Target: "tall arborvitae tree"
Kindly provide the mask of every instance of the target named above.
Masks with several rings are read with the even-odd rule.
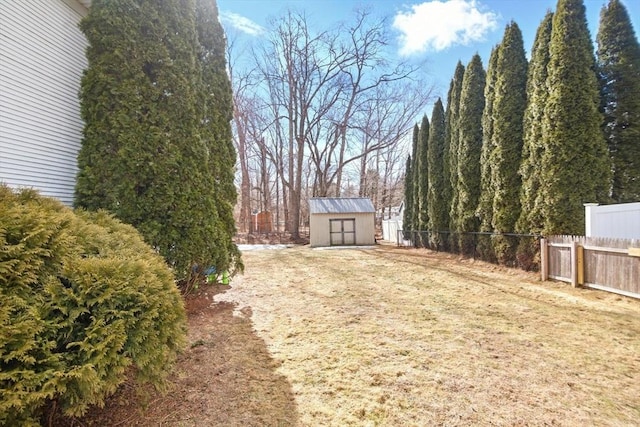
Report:
[[[428,142],[427,157],[428,167],[427,171],[428,177],[428,187],[427,202],[428,218],[427,229],[432,232],[429,243],[432,248],[438,250],[443,247],[443,235],[438,233],[448,228],[448,201],[445,196],[445,182],[448,178],[444,172],[445,136],[445,111],[439,97],[434,106],[431,118],[431,123]]]
[[[584,234],[584,202],[607,202],[611,184],[611,171],[607,148],[601,129],[602,117],[598,110],[599,104],[598,84],[595,72],[595,59],[582,0],[559,0],[553,19],[547,82],[549,95],[543,118],[543,138],[542,173],[540,189],[542,196],[544,224],[543,234]]]
[[[601,110],[604,114],[603,127],[613,165],[613,180],[612,197],[615,202],[640,202],[640,47],[626,9],[619,0],[610,0],[609,5],[602,8],[597,39],[598,48],[597,53],[598,76],[600,82]]]
[[[412,231],[416,230],[416,224],[414,223],[414,219],[416,207],[414,206],[415,194],[415,177],[416,173],[415,160],[417,156],[419,132],[419,127],[416,123],[413,128],[412,143],[412,152],[408,160],[405,178],[405,203],[403,217],[403,229],[407,231]],[[409,238],[409,234],[405,234],[405,238]]]
[[[480,176],[481,191],[478,206],[476,213],[480,220],[480,232],[493,232],[492,224],[493,204],[494,191],[491,180],[492,174],[490,158],[494,149],[493,132],[493,107],[497,74],[496,70],[498,61],[499,44],[492,49],[487,69],[486,82],[484,91],[485,101],[485,107],[483,112],[482,123],[483,137],[480,161],[481,177]],[[479,235],[478,240],[477,251],[481,258],[488,261],[494,261],[494,257],[493,248],[490,235]]]
[[[548,96],[547,83],[547,71],[553,14],[549,10],[538,27],[532,50],[528,71],[526,91],[527,103],[525,110],[523,122],[523,145],[521,165],[519,171],[522,183],[520,193],[521,212],[516,225],[516,231],[521,234],[538,234],[542,233],[544,223],[542,213],[542,195],[540,191],[542,172],[542,156],[544,147],[542,141],[542,120]],[[520,265],[526,269],[534,268],[539,262],[536,237],[520,238],[517,250],[517,259]]]
[[[233,112],[233,105],[231,83],[226,68],[226,40],[223,29],[218,18],[218,10],[215,0],[196,0],[196,20],[200,50],[198,56],[202,70],[202,88],[199,93],[202,98],[200,106],[202,110],[201,128],[200,132],[204,142],[208,147],[208,157],[202,161],[207,163],[210,171],[208,191],[213,192],[217,217],[216,228],[203,246],[213,258],[206,261],[215,267],[217,271],[225,271],[243,267],[240,261],[240,254],[233,240],[236,230],[233,212],[237,199],[235,180],[236,153],[232,138],[231,123]],[[206,215],[215,215],[200,208],[199,213]]]
[[[500,46],[496,68],[496,84],[493,102],[493,131],[492,135],[493,145],[489,161],[491,165],[491,189],[493,193],[492,226],[494,233],[513,233],[520,214],[519,194],[522,182],[518,173],[522,156],[523,134],[523,118],[526,105],[527,63],[521,32],[515,21],[506,26],[504,37]],[[517,242],[514,238],[499,235],[493,237],[493,247],[498,260],[503,263],[510,263],[514,260]]]
[[[459,121],[459,140],[457,162],[458,177],[457,184],[457,208],[456,231],[460,233],[477,232],[479,228],[479,221],[476,214],[480,193],[480,158],[482,147],[482,118],[484,106],[484,90],[486,79],[486,74],[480,56],[476,53],[465,70],[460,98]],[[459,234],[459,241],[460,249],[464,254],[473,255],[475,248],[475,238],[468,234]]]
[[[423,231],[428,231],[428,161],[427,157],[428,153],[428,143],[430,131],[430,127],[428,119],[425,113],[422,119],[419,133],[418,164],[417,179],[417,185],[419,205],[418,212],[418,219],[419,229]],[[422,235],[422,246],[428,245],[428,238],[426,234]]]
[[[522,185],[520,194],[521,210],[520,216],[516,225],[516,231],[522,234],[542,234],[544,223],[542,209],[542,196],[540,190],[542,175],[542,156],[544,149],[542,138],[542,122],[548,97],[547,81],[549,57],[553,13],[548,11],[538,28],[534,42],[528,72],[526,93],[527,101],[523,122],[524,141],[520,171]],[[530,241],[522,246],[523,255],[528,252]]]
[[[196,7],[193,1],[165,0],[161,2],[148,0],[95,0],[89,13],[80,25],[90,45],[87,50],[88,68],[83,77],[80,96],[82,116],[85,123],[84,136],[78,159],[79,171],[76,189],[76,205],[92,210],[103,208],[112,212],[122,220],[135,226],[158,252],[163,255],[179,277],[190,276],[194,264],[200,266],[217,265],[221,255],[210,252],[210,239],[222,238],[220,232],[226,227],[216,209],[216,198],[211,177],[210,145],[201,136],[203,131],[202,68],[199,59],[200,48],[196,26]]]
[[[465,68],[459,60],[458,62],[450,86],[448,94],[448,101],[445,120],[446,120],[445,159],[444,157],[445,177],[449,181],[446,185],[446,190],[445,194],[448,198],[449,210],[449,229],[451,233],[448,240],[448,245],[453,252],[458,251],[457,236],[455,233],[457,220],[458,180],[458,167],[459,123],[460,98]]]
[[[414,128],[414,133],[413,137],[415,138],[414,142],[415,144],[413,154],[412,172],[413,188],[412,192],[413,196],[412,211],[412,217],[411,222],[413,230],[420,231],[420,190],[419,186],[420,178],[420,128],[417,123]],[[419,235],[416,235],[416,244],[420,245],[420,240]]]
[[[404,198],[403,221],[404,239],[410,239],[411,235],[410,231],[412,230],[411,224],[413,212],[412,210],[413,200],[412,159],[411,154],[407,158],[406,165],[404,183]]]

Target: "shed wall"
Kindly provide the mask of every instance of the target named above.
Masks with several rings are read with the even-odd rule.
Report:
[[[314,214],[310,215],[310,245],[313,247],[325,247],[330,246],[330,219],[348,219],[355,218],[356,240],[356,245],[371,245],[375,244],[375,226],[373,213],[342,213],[340,214]]]
[[[78,97],[82,72],[88,66],[84,55],[87,42],[77,25],[87,9],[75,0],[22,0],[18,1],[3,1],[0,10],[0,181],[12,187],[31,187],[40,190],[41,194],[58,198],[66,204],[72,204],[77,168],[76,157],[80,147],[83,127]]]

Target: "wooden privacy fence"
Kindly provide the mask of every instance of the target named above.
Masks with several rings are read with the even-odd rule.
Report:
[[[551,236],[546,239],[541,239],[541,271],[542,281],[550,278],[571,283],[575,286],[581,285],[633,297],[640,298],[640,239],[622,239],[574,236]]]

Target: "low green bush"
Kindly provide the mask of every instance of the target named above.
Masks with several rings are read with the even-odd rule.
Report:
[[[67,415],[82,415],[89,405],[100,405],[126,378],[127,368],[132,367],[139,382],[150,382],[159,388],[163,387],[166,373],[185,342],[186,327],[184,306],[172,273],[162,258],[149,247],[132,227],[121,223],[105,212],[75,212],[52,199],[41,197],[34,191],[24,190],[17,193],[0,185],[0,425],[37,425],[39,412],[47,401],[55,400]]]

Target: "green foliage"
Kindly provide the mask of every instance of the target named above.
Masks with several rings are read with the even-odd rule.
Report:
[[[601,9],[599,30],[597,37],[597,55],[598,75],[600,84],[601,110],[604,114],[603,127],[613,164],[613,180],[612,197],[615,202],[634,202],[640,200],[640,47],[625,7],[619,0],[610,0],[609,4]]]
[[[497,74],[498,58],[500,45],[496,45],[492,50],[487,69],[486,82],[484,91],[485,101],[485,107],[483,111],[482,122],[483,135],[480,162],[480,178],[481,192],[476,213],[480,221],[480,232],[493,232],[492,222],[494,190],[492,184],[492,164],[490,160],[495,149],[495,144],[493,137],[494,118],[493,114]],[[495,257],[490,235],[478,235],[477,251],[483,260],[494,261]]]
[[[217,215],[215,226],[210,238],[205,238],[203,242],[204,254],[214,254],[210,259],[200,261],[206,264],[215,266],[217,271],[242,271],[243,267],[239,250],[232,240],[236,232],[233,210],[237,200],[237,193],[234,181],[235,175],[236,153],[232,138],[231,122],[233,114],[233,107],[231,83],[226,68],[226,41],[223,29],[219,21],[216,3],[210,0],[196,0],[196,23],[199,45],[198,57],[202,71],[202,88],[199,92],[201,99],[202,116],[200,134],[208,149],[209,187],[202,190],[212,192],[214,204],[211,209],[198,209],[203,218],[204,224],[209,213],[215,211]]]
[[[542,157],[544,150],[542,138],[542,121],[548,97],[547,82],[549,55],[549,48],[553,17],[553,13],[548,12],[538,27],[533,47],[528,71],[526,91],[527,101],[523,122],[523,144],[521,165],[519,171],[522,183],[520,194],[521,211],[516,226],[516,232],[523,234],[537,234],[542,233],[544,225],[542,209],[542,194],[540,190],[542,179]],[[535,238],[521,238],[516,251],[516,255],[519,265],[529,268],[539,264]]]
[[[445,230],[448,226],[448,201],[445,197],[445,192],[444,187],[446,177],[444,170],[445,142],[445,132],[446,125],[445,118],[445,114],[442,102],[439,97],[434,106],[431,118],[431,123],[429,135],[427,154],[428,170],[428,190],[427,199],[428,221],[426,229],[436,232],[430,236],[430,245],[434,248],[439,249],[443,247],[442,235],[438,232]]]
[[[457,187],[457,201],[456,232],[477,232],[479,228],[479,221],[476,214],[480,193],[480,158],[482,147],[482,118],[484,106],[484,91],[486,76],[480,56],[476,53],[465,70],[460,98],[459,121],[459,139],[457,165],[458,174]],[[459,235],[460,250],[465,254],[472,255],[475,248],[475,239],[468,235]]]
[[[595,72],[595,60],[585,15],[585,9],[581,0],[559,0],[557,10],[553,17],[547,83],[549,94],[543,117],[543,130],[542,179],[540,185],[542,195],[544,224],[543,234],[584,234],[584,202],[605,202],[609,198],[611,169],[606,144],[601,131],[602,115],[598,112],[599,100],[598,85]]]
[[[96,0],[80,26],[89,43],[87,55],[89,65],[83,77],[80,96],[82,117],[85,123],[84,136],[78,159],[79,171],[76,189],[76,205],[91,210],[106,209],[141,232],[147,242],[165,258],[180,278],[188,277],[193,271],[192,266],[215,266],[223,269],[239,261],[239,254],[228,236],[234,232],[234,225],[230,218],[230,205],[235,199],[235,191],[229,183],[235,159],[228,124],[231,115],[230,86],[224,70],[224,39],[219,26],[197,32],[196,6],[193,0],[165,0],[161,2],[149,0]],[[198,8],[201,14],[215,12],[215,6]],[[217,21],[216,16],[200,18],[204,23]]]
[[[420,139],[421,129],[417,123],[414,128],[414,137],[416,138],[415,143],[415,149],[413,154],[412,173],[413,188],[412,191],[413,198],[412,207],[412,214],[411,223],[414,230],[420,230],[420,176],[420,162],[421,152]],[[418,237],[416,242],[419,243]]]
[[[404,194],[405,198],[404,202],[403,219],[403,229],[406,231],[411,231],[412,227],[411,225],[413,213],[413,191],[412,168],[412,160],[410,155],[409,155],[406,162],[406,168],[404,186]],[[411,236],[407,233],[403,236],[407,239]]]
[[[95,213],[80,212],[76,215],[57,201],[40,197],[31,190],[15,194],[5,186],[0,186],[0,372],[0,425],[35,425],[40,407],[48,400],[56,400],[68,415],[81,415],[89,405],[100,404],[125,380],[125,369],[134,365],[137,380],[162,387],[168,370],[185,341],[185,316],[183,304],[171,272],[162,259],[147,245],[132,227],[121,223],[103,211]]]
[[[544,150],[542,121],[547,103],[548,94],[547,83],[549,56],[549,48],[553,18],[553,13],[548,11],[538,28],[532,51],[532,55],[528,70],[526,94],[527,100],[523,122],[523,141],[522,160],[519,172],[521,176],[522,184],[520,195],[521,213],[516,225],[517,232],[524,234],[534,233],[538,234],[542,232],[544,224],[542,209],[542,194],[540,190],[542,179],[542,158]]]
[[[427,157],[428,153],[428,146],[430,131],[430,127],[428,119],[425,114],[422,119],[419,132],[418,167],[417,176],[415,180],[417,184],[418,199],[419,203],[418,214],[418,229],[423,231],[428,230],[428,161]],[[421,242],[424,246],[429,245],[427,241]]]
[[[520,29],[515,22],[511,22],[506,28],[500,47],[496,67],[496,84],[493,105],[493,131],[492,138],[494,148],[491,152],[489,161],[491,165],[492,217],[491,223],[493,231],[499,233],[513,233],[520,213],[519,193],[521,186],[521,179],[518,173],[522,156],[523,134],[523,119],[526,103],[527,61]],[[516,241],[512,238],[499,235],[493,238],[493,248],[499,262],[506,263],[515,259]]]
[[[416,160],[418,148],[419,127],[416,123],[413,128],[412,143],[412,153],[409,157],[407,163],[405,179],[405,204],[403,218],[403,226],[404,230],[412,231],[417,229],[418,224],[415,221],[417,207],[415,204],[415,197],[416,164]],[[404,236],[408,238],[410,236]]]
[[[457,226],[458,184],[458,157],[459,135],[459,122],[460,100],[465,69],[460,60],[457,64],[450,86],[448,94],[448,101],[446,113],[445,156],[444,162],[445,170],[445,177],[448,177],[448,183],[446,183],[445,195],[449,201],[449,230],[455,231]],[[454,234],[451,234],[448,242],[452,250],[457,251],[458,247],[458,243]]]

